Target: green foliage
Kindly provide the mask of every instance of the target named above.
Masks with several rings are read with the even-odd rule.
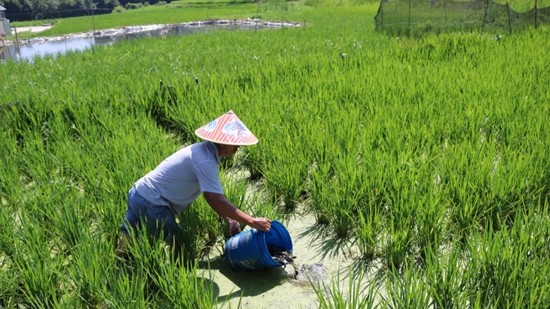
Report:
[[[223,30],[186,36],[135,40],[55,58],[36,58],[33,63],[8,61],[0,66],[0,161],[0,283],[1,305],[20,304],[29,307],[103,306],[123,309],[130,301],[138,307],[214,307],[210,282],[195,275],[195,266],[179,267],[171,261],[169,249],[163,243],[140,240],[131,246],[136,260],[125,265],[111,254],[125,210],[125,196],[133,182],[183,145],[197,141],[194,130],[232,108],[260,140],[258,145],[243,148],[233,161],[224,163],[221,174],[227,198],[250,214],[278,219],[304,210],[316,217],[328,236],[358,246],[357,256],[381,266],[379,285],[368,287],[378,299],[361,302],[356,293],[361,288],[349,281],[350,290],[331,286],[334,294],[320,306],[344,309],[349,304],[388,308],[540,308],[549,303],[548,266],[549,136],[547,128],[548,102],[548,28],[498,39],[476,33],[457,33],[428,36],[422,39],[394,38],[373,32],[376,6],[359,6],[263,11],[261,16],[307,22],[308,26],[241,32]],[[221,248],[226,228],[201,198],[180,218],[190,238],[186,252],[200,259],[207,250]],[[258,10],[252,4],[235,10],[208,11],[209,17],[250,16]],[[139,9],[147,19],[158,17],[159,7],[152,6]],[[207,10],[190,10],[186,18],[208,15]],[[102,15],[101,26],[116,24]],[[59,20],[60,29],[76,29]]]
[[[143,7],[143,4],[141,3],[134,3],[128,2],[124,7],[126,10],[139,9]]]
[[[330,285],[323,283],[315,282],[311,282],[314,290],[320,302],[318,308],[323,309],[343,309],[366,308],[374,308],[376,303],[376,284],[373,282],[365,282],[366,276],[363,270],[361,270],[357,273],[351,268],[346,282],[340,275],[337,275],[331,279]]]
[[[90,15],[92,8],[97,11],[96,14],[109,11],[120,3],[118,0],[103,0],[96,2],[88,0],[31,0],[27,1],[17,0],[2,0],[0,4],[5,7],[8,18],[13,21],[25,21],[47,19],[86,15]]]
[[[492,0],[488,1],[422,0],[397,0],[395,1],[381,1],[379,11],[375,17],[376,29],[395,36],[407,36],[420,37],[432,33],[478,31],[498,35],[515,33],[530,28],[537,28],[544,25],[548,25],[548,19],[544,17],[550,12],[550,2],[533,0],[499,1]]]

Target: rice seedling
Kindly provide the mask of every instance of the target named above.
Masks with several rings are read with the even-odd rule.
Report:
[[[8,307],[13,306],[17,297],[18,282],[14,279],[16,275],[16,270],[12,267],[13,263],[13,257],[15,253],[15,246],[17,237],[15,233],[14,222],[11,216],[6,212],[2,212],[0,215],[0,273],[0,305]]]
[[[487,227],[489,232],[482,235],[478,233],[469,241],[468,262],[465,273],[468,279],[467,292],[469,296],[469,302],[477,307],[500,307],[519,308],[526,305],[533,308],[539,307],[548,298],[547,285],[544,281],[547,274],[546,265],[548,246],[539,247],[536,243],[540,243],[542,236],[548,233],[547,224],[539,225],[539,231],[534,231],[532,227],[528,227],[524,224],[539,216],[531,211],[517,217],[510,229],[504,229],[491,234],[491,225]]]
[[[52,254],[52,243],[43,239],[48,239],[46,230],[41,226],[41,222],[32,217],[22,216],[21,217],[16,249],[14,253],[11,267],[17,269],[16,277],[12,279],[18,284],[15,297],[15,302],[34,307],[60,307],[63,292],[61,288],[63,280],[62,272],[62,264],[63,257],[58,255]]]
[[[311,282],[314,291],[319,301],[318,308],[330,309],[377,308],[376,303],[378,289],[374,282],[366,282],[365,277],[365,273],[361,269],[358,274],[351,270],[348,275],[347,281],[343,278],[341,278],[339,273],[335,276],[331,278],[330,285],[328,285],[323,282]]]
[[[359,142],[362,135],[355,119],[351,118],[347,120],[339,119],[334,119],[324,125],[327,133],[334,135],[335,143],[329,139],[323,139],[315,141],[318,146],[314,148],[315,167],[311,172],[311,197],[319,223],[329,223],[337,237],[347,238],[355,224],[356,214],[364,207],[367,187],[366,173],[362,172],[364,154]]]
[[[378,209],[372,206],[367,206],[359,211],[359,219],[357,227],[354,229],[355,237],[361,256],[365,259],[369,260],[374,258],[377,253],[381,250],[379,243],[381,237],[382,227],[382,217]]]
[[[211,215],[207,218],[199,218],[199,216],[204,215],[204,204],[199,207],[190,209],[178,215],[178,217],[183,234],[183,248],[182,250],[185,261],[194,261],[200,256],[198,255],[208,251],[212,243],[216,241],[214,232],[218,223],[216,220],[212,220]]]
[[[431,301],[431,307],[436,308],[461,308],[468,307],[468,295],[466,291],[467,282],[462,273],[464,269],[460,247],[456,246],[440,252],[433,250],[429,246],[425,255],[425,273],[428,291]]]
[[[423,275],[419,272],[415,271],[410,268],[406,268],[402,274],[396,270],[390,270],[384,283],[385,283],[386,292],[380,295],[380,306],[384,308],[390,308],[394,309],[401,308],[429,308],[431,301],[430,296],[428,292],[428,288]]]
[[[196,266],[190,268],[182,267],[176,267],[172,264],[163,263],[160,259],[158,267],[147,267],[145,268],[152,283],[159,291],[161,302],[167,306],[186,308],[196,308],[213,307],[215,303],[215,299],[212,293],[213,289],[212,285],[213,281],[211,280],[206,281],[201,277],[197,275]]]
[[[77,307],[84,308],[89,307],[108,306],[105,302],[109,289],[108,279],[115,270],[114,264],[112,262],[113,257],[109,258],[110,263],[100,262],[106,258],[101,255],[106,252],[112,248],[108,242],[94,241],[89,240],[87,241],[81,241],[77,247],[72,250],[71,261],[71,265],[68,269],[67,273],[70,280],[67,284],[68,294],[72,296],[66,301]]]
[[[137,40],[55,58],[38,58],[33,63],[9,61],[0,65],[0,162],[0,283],[0,305],[62,307],[70,302],[82,307],[103,305],[112,308],[171,306],[215,306],[207,279],[194,278],[194,270],[176,267],[165,244],[143,241],[133,244],[135,260],[122,268],[112,254],[126,206],[126,195],[133,182],[183,145],[197,141],[192,132],[216,115],[233,108],[260,140],[258,145],[242,149],[236,159],[223,165],[221,174],[227,198],[250,213],[275,219],[310,211],[334,238],[358,245],[360,257],[382,264],[378,308],[473,307],[542,308],[549,302],[548,282],[548,159],[547,100],[547,29],[526,32],[497,41],[479,33],[451,33],[417,39],[392,38],[372,31],[376,5],[321,8],[303,7],[280,12],[261,12],[309,22],[307,27],[244,32],[212,32],[183,37]],[[190,237],[187,252],[199,260],[206,247],[218,248],[226,227],[201,199],[182,218]],[[330,286],[335,292],[322,306],[333,309],[353,305],[375,307],[370,298],[363,302],[353,295],[362,288],[349,282],[349,291]],[[235,177],[235,171],[245,170],[247,177]]]
[[[403,183],[399,184],[395,183],[395,196],[388,197],[391,202],[388,206],[388,225],[383,238],[383,257],[386,267],[393,269],[400,269],[406,261],[408,256],[413,252],[414,239],[414,235],[413,231],[415,227],[417,208],[410,207],[409,205],[416,205],[415,201],[416,195],[410,184]]]
[[[306,152],[300,151],[292,152],[297,141],[290,136],[281,134],[279,129],[270,131],[275,134],[285,136],[278,141],[280,145],[273,145],[272,151],[268,156],[266,164],[272,168],[262,173],[265,180],[265,185],[266,189],[273,197],[275,202],[281,200],[287,212],[292,212],[297,209],[297,204],[302,201],[307,188],[306,187],[308,172],[311,160]]]

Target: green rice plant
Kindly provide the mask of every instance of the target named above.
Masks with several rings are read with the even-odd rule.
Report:
[[[265,170],[266,160],[267,154],[267,150],[255,148],[256,149],[246,149],[245,152],[246,153],[243,157],[241,162],[242,166],[246,168],[250,174],[250,178],[253,180],[261,179],[264,175],[262,170]]]
[[[140,292],[134,291],[133,287],[127,287],[124,283],[119,287],[125,290],[129,289],[130,294],[141,297],[139,298],[129,299],[125,297],[121,299],[127,299],[132,302],[139,301],[145,302],[157,298],[161,287],[159,280],[156,276],[166,264],[177,264],[172,262],[174,259],[174,252],[173,248],[168,247],[161,238],[148,237],[145,229],[140,229],[132,233],[132,240],[128,246],[128,254],[129,258],[120,264],[122,275],[137,282],[137,286],[144,290]],[[181,253],[185,255],[186,251]]]
[[[307,178],[311,160],[308,156],[307,152],[299,151],[293,152],[293,145],[301,142],[287,135],[277,141],[281,144],[275,145],[270,145],[271,150],[267,163],[271,168],[263,173],[266,190],[274,197],[274,201],[278,202],[280,198],[283,202],[284,208],[287,212],[291,212],[295,210],[298,203],[302,201],[306,192]]]
[[[83,308],[89,307],[108,306],[105,302],[109,293],[110,285],[108,280],[112,277],[115,271],[113,262],[114,256],[110,254],[104,255],[113,251],[110,243],[104,241],[90,240],[85,241],[81,241],[77,247],[72,250],[71,263],[66,274],[71,278],[70,286],[68,289],[73,296],[70,302],[73,306]]]
[[[182,102],[188,101],[190,97],[197,96],[197,92],[200,91],[197,84],[189,78],[170,85],[166,82],[162,80],[159,82],[159,86],[154,88],[149,98],[144,102],[147,106],[148,116],[155,120],[157,124],[168,132],[172,132],[178,136],[182,141],[187,142],[193,141],[196,137],[194,135],[194,131],[197,127],[197,114],[188,112],[182,113],[177,106]]]
[[[15,277],[15,272],[11,270],[4,270],[0,274],[0,305],[8,308],[15,307],[18,299],[17,294],[18,284],[13,280]]]
[[[358,115],[349,114],[350,119],[332,119],[330,124],[325,123],[326,128],[322,129],[335,135],[336,143],[326,139],[320,138],[315,149],[315,167],[311,172],[311,197],[315,212],[319,223],[329,222],[337,238],[346,238],[353,233],[358,211],[364,207],[367,188],[366,173],[362,171],[364,154],[359,142],[362,134],[359,130],[359,121],[353,121]]]
[[[489,163],[480,163],[477,158],[469,158],[468,154],[461,157],[455,157],[455,164],[461,166],[459,173],[455,172],[449,175],[448,190],[453,190],[447,194],[451,197],[450,206],[450,219],[455,239],[461,243],[465,243],[471,233],[482,228],[485,219],[488,212],[492,205],[486,205],[483,200],[487,197],[488,185],[480,185],[479,173],[470,173],[472,170],[482,168],[478,165],[483,164],[484,175],[487,177],[487,169],[491,168]],[[472,164],[476,167],[468,168],[467,164]],[[465,161],[469,163],[462,163]]]
[[[396,270],[390,270],[384,281],[385,285],[385,292],[380,294],[380,307],[385,308],[397,309],[406,308],[429,308],[431,301],[428,291],[428,287],[422,274],[411,268],[405,268],[402,274]]]
[[[366,282],[366,276],[363,269],[356,273],[350,269],[347,282],[341,278],[339,273],[332,277],[330,285],[325,284],[323,281],[319,282],[311,282],[314,291],[319,302],[318,308],[328,309],[377,308],[376,303],[376,298],[378,291],[375,282],[371,281]]]
[[[230,169],[223,172],[220,177],[226,198],[238,208],[254,217],[260,217],[275,218],[279,215],[274,204],[269,202],[270,200],[266,195],[261,184],[257,182],[251,181],[247,178],[241,178],[245,175],[236,175],[241,172],[239,169]]]
[[[540,246],[541,240],[548,235],[548,222],[538,224],[537,231],[533,226],[532,221],[544,220],[532,211],[528,211],[515,219],[513,226],[508,229],[504,229],[494,233],[487,232],[482,235],[478,233],[470,240],[468,248],[469,262],[465,273],[469,281],[468,284],[469,302],[481,307],[512,308],[539,308],[548,298],[546,278],[548,273],[547,265],[548,253],[547,245]],[[491,231],[491,225],[486,228]]]
[[[329,223],[331,228],[337,238],[345,239],[352,234],[356,221],[356,212],[362,207],[361,200],[364,195],[364,190],[357,187],[357,183],[347,177],[350,174],[338,175],[328,179],[323,175],[329,175],[332,171],[331,165],[327,164],[313,173],[312,182],[313,193],[311,194],[312,202],[317,207],[316,214],[318,223]],[[329,182],[329,187],[320,186],[320,183]]]
[[[0,205],[5,206],[18,195],[21,190],[18,186],[15,186],[13,182],[20,177],[18,150],[18,144],[15,132],[11,127],[9,127],[11,121],[7,118],[5,123],[7,126],[0,129],[3,132],[1,136],[3,142],[3,146],[0,151],[0,156],[2,157],[0,167]],[[0,108],[0,112],[10,115],[13,110],[4,109]]]
[[[491,203],[496,206],[491,208],[489,215],[492,218],[493,228],[497,231],[502,228],[506,229],[514,223],[516,215],[533,208],[542,210],[543,205],[540,201],[545,190],[538,186],[540,190],[532,190],[532,183],[539,181],[541,175],[533,172],[536,168],[525,160],[527,159],[510,148],[503,148],[499,154],[498,163],[499,167],[495,169],[494,177],[492,179],[491,187],[492,198]],[[542,149],[534,149],[533,152],[539,154],[533,156],[538,156],[542,158],[541,153]],[[539,162],[534,164],[544,164],[544,160]]]
[[[354,231],[354,237],[362,257],[368,260],[373,259],[377,253],[381,250],[379,243],[381,237],[382,225],[383,224],[382,217],[378,208],[372,205],[368,205],[360,210],[358,224]]]
[[[425,257],[425,271],[428,293],[431,299],[431,307],[436,308],[463,308],[468,307],[468,296],[466,289],[467,282],[463,276],[464,267],[460,247],[454,246],[440,253],[431,247],[427,247]]]
[[[50,194],[51,200],[46,204],[42,204],[44,216],[49,218],[45,221],[52,224],[47,224],[43,227],[52,234],[52,238],[59,240],[59,250],[65,251],[69,254],[82,242],[89,236],[89,231],[82,228],[90,225],[91,219],[84,207],[79,207],[79,203],[83,201],[73,200],[72,189],[70,185],[66,186],[59,184],[52,184],[51,189],[54,193]]]
[[[214,308],[216,304],[216,299],[212,293],[214,291],[212,278],[203,278],[197,274],[196,266],[189,269],[184,267],[176,267],[170,264],[161,264],[156,273],[152,272],[150,268],[147,268],[150,277],[157,287],[161,296],[162,305],[177,308]]]
[[[0,213],[0,265],[7,263],[12,258],[15,251],[16,229],[16,222],[14,219],[13,209],[12,211],[11,206],[6,200],[6,204],[2,203],[2,208],[6,209]]]
[[[448,229],[446,215],[447,217],[447,209],[443,203],[442,203],[440,191],[435,190],[432,194],[428,193],[424,195],[419,196],[417,212],[416,213],[416,234],[415,238],[417,243],[420,256],[421,259],[425,258],[427,255],[439,252],[440,246],[446,242],[446,240]]]
[[[102,303],[111,308],[117,308],[121,309],[130,306],[141,309],[150,308],[155,299],[155,293],[151,293],[149,288],[150,284],[144,269],[147,265],[137,263],[127,262],[121,263],[117,262],[116,267],[110,269],[107,279],[104,283],[104,296]]]
[[[251,214],[277,219],[286,217],[272,197],[299,201],[299,211],[310,212],[341,242],[358,244],[361,256],[381,260],[386,291],[380,290],[381,307],[419,308],[464,305],[465,296],[471,308],[515,307],[543,308],[550,302],[547,294],[548,218],[548,129],[547,56],[548,32],[545,28],[499,39],[476,33],[454,33],[415,39],[396,38],[372,32],[377,5],[341,6],[342,2],[325,8],[300,6],[284,11],[262,11],[262,19],[307,21],[307,27],[242,32],[224,31],[177,37],[137,40],[63,56],[38,58],[31,63],[9,61],[0,65],[0,193],[1,204],[0,251],[2,305],[86,306],[101,305],[111,308],[170,306],[174,291],[157,274],[183,277],[189,274],[172,267],[169,249],[163,244],[136,244],[137,262],[125,263],[110,257],[126,207],[126,193],[133,183],[181,146],[197,141],[193,130],[232,108],[261,141],[257,145],[243,148],[235,160],[223,165],[222,180],[228,199]],[[194,255],[210,240],[217,240],[227,228],[201,198],[190,210]],[[189,14],[218,16],[213,6],[206,10],[189,9]],[[190,304],[199,303],[198,288],[186,296]],[[235,177],[231,172],[248,168],[245,178]],[[455,260],[465,277],[456,279]],[[172,7],[171,16],[153,23],[164,23],[176,16]],[[105,286],[99,287],[99,277],[105,273]],[[257,4],[250,3],[250,15],[257,11]],[[115,24],[134,20],[126,15]],[[84,257],[86,250],[101,257]],[[75,281],[87,288],[78,291]]]
[[[142,280],[145,291],[143,300],[152,299],[156,299],[160,306],[194,308],[213,307],[215,303],[212,292],[213,288],[211,279],[208,281],[197,275],[196,262],[192,261],[184,266],[179,263],[173,263],[171,258],[172,254],[161,240],[149,241],[147,235],[142,231],[139,236],[135,238],[130,247],[131,258],[128,262],[127,268],[132,280]],[[126,289],[127,287],[121,286]]]
[[[399,269],[405,266],[405,262],[409,253],[411,253],[412,245],[412,233],[407,225],[411,223],[406,220],[393,219],[396,221],[391,221],[389,230],[387,231],[388,235],[383,244],[382,254],[385,266],[391,269]]]
[[[52,255],[52,248],[50,243],[44,240],[44,236],[48,235],[36,220],[25,216],[20,216],[20,224],[17,242],[16,250],[13,256],[13,262],[12,266],[16,271],[17,276],[13,279],[18,283],[17,294],[14,298],[15,302],[27,305],[33,307],[59,307],[63,293],[61,288],[63,280],[63,264],[59,256]]]
[[[361,171],[364,175],[365,180],[363,184],[365,188],[362,199],[363,204],[359,207],[354,230],[354,237],[363,258],[371,259],[383,253],[384,249],[383,243],[386,233],[385,227],[388,219],[388,206],[391,205],[389,178],[391,177],[388,170],[391,165],[384,151],[377,144],[379,136],[375,128],[371,128],[369,133],[364,135],[363,139],[365,145],[375,144],[371,147],[364,147],[371,152],[363,156],[364,160],[364,164]],[[373,119],[373,123],[378,122]]]
[[[219,221],[214,219],[210,212],[214,212],[206,205],[201,203],[200,205],[193,205],[188,209],[178,215],[178,220],[182,229],[183,243],[182,253],[186,261],[194,261],[202,255],[207,254],[215,241],[217,235],[211,231],[217,230],[217,226],[220,224]]]
[[[407,256],[413,252],[414,238],[414,231],[418,210],[414,205],[417,205],[417,195],[415,191],[415,177],[413,167],[406,164],[402,164],[396,175],[391,175],[396,178],[391,179],[391,188],[387,191],[389,201],[386,234],[383,239],[383,258],[385,266],[391,269],[399,269],[404,266],[407,260]]]
[[[17,236],[15,234],[16,225],[11,214],[6,211],[0,212],[0,290],[0,306],[8,307],[13,306],[18,298],[17,297],[18,282],[13,278],[16,278],[16,270],[13,266],[13,257],[15,253]],[[5,208],[7,205],[3,205]]]

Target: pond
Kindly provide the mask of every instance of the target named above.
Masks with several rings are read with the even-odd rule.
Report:
[[[282,22],[265,22],[247,19],[248,20],[223,20],[201,21],[167,25],[155,25],[124,27],[63,36],[28,39],[17,41],[5,41],[4,46],[0,45],[0,62],[4,62],[10,59],[18,61],[22,60],[31,61],[36,57],[44,57],[50,55],[54,57],[70,52],[77,51],[85,51],[97,45],[105,46],[112,45],[118,41],[148,37],[161,37],[193,34],[199,32],[215,31],[220,29],[233,30],[255,30],[267,28],[298,27],[300,23]]]

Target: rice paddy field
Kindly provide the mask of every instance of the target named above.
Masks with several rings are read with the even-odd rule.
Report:
[[[260,140],[258,145],[242,148],[232,160],[224,161],[220,173],[228,199],[251,214],[282,221],[305,214],[315,217],[318,234],[330,243],[359,248],[350,276],[311,286],[319,300],[313,308],[547,308],[550,303],[550,150],[549,29],[543,27],[500,37],[481,33],[448,33],[416,39],[390,36],[373,30],[377,3],[307,3],[291,6],[251,7],[250,16],[261,10],[264,16],[304,23],[300,26],[254,31],[218,31],[185,36],[134,40],[58,57],[36,58],[32,63],[9,61],[0,65],[0,308],[239,308],[213,296],[212,284],[197,275],[197,264],[186,267],[173,263],[163,245],[140,240],[131,247],[134,258],[131,267],[120,263],[113,253],[126,207],[126,194],[132,183],[181,146],[197,141],[194,130],[232,109]],[[223,246],[225,227],[201,198],[180,219],[189,236],[187,252],[199,262],[211,248]],[[378,273],[370,280],[361,280],[362,274],[376,267]],[[340,280],[347,288],[338,288]]]

